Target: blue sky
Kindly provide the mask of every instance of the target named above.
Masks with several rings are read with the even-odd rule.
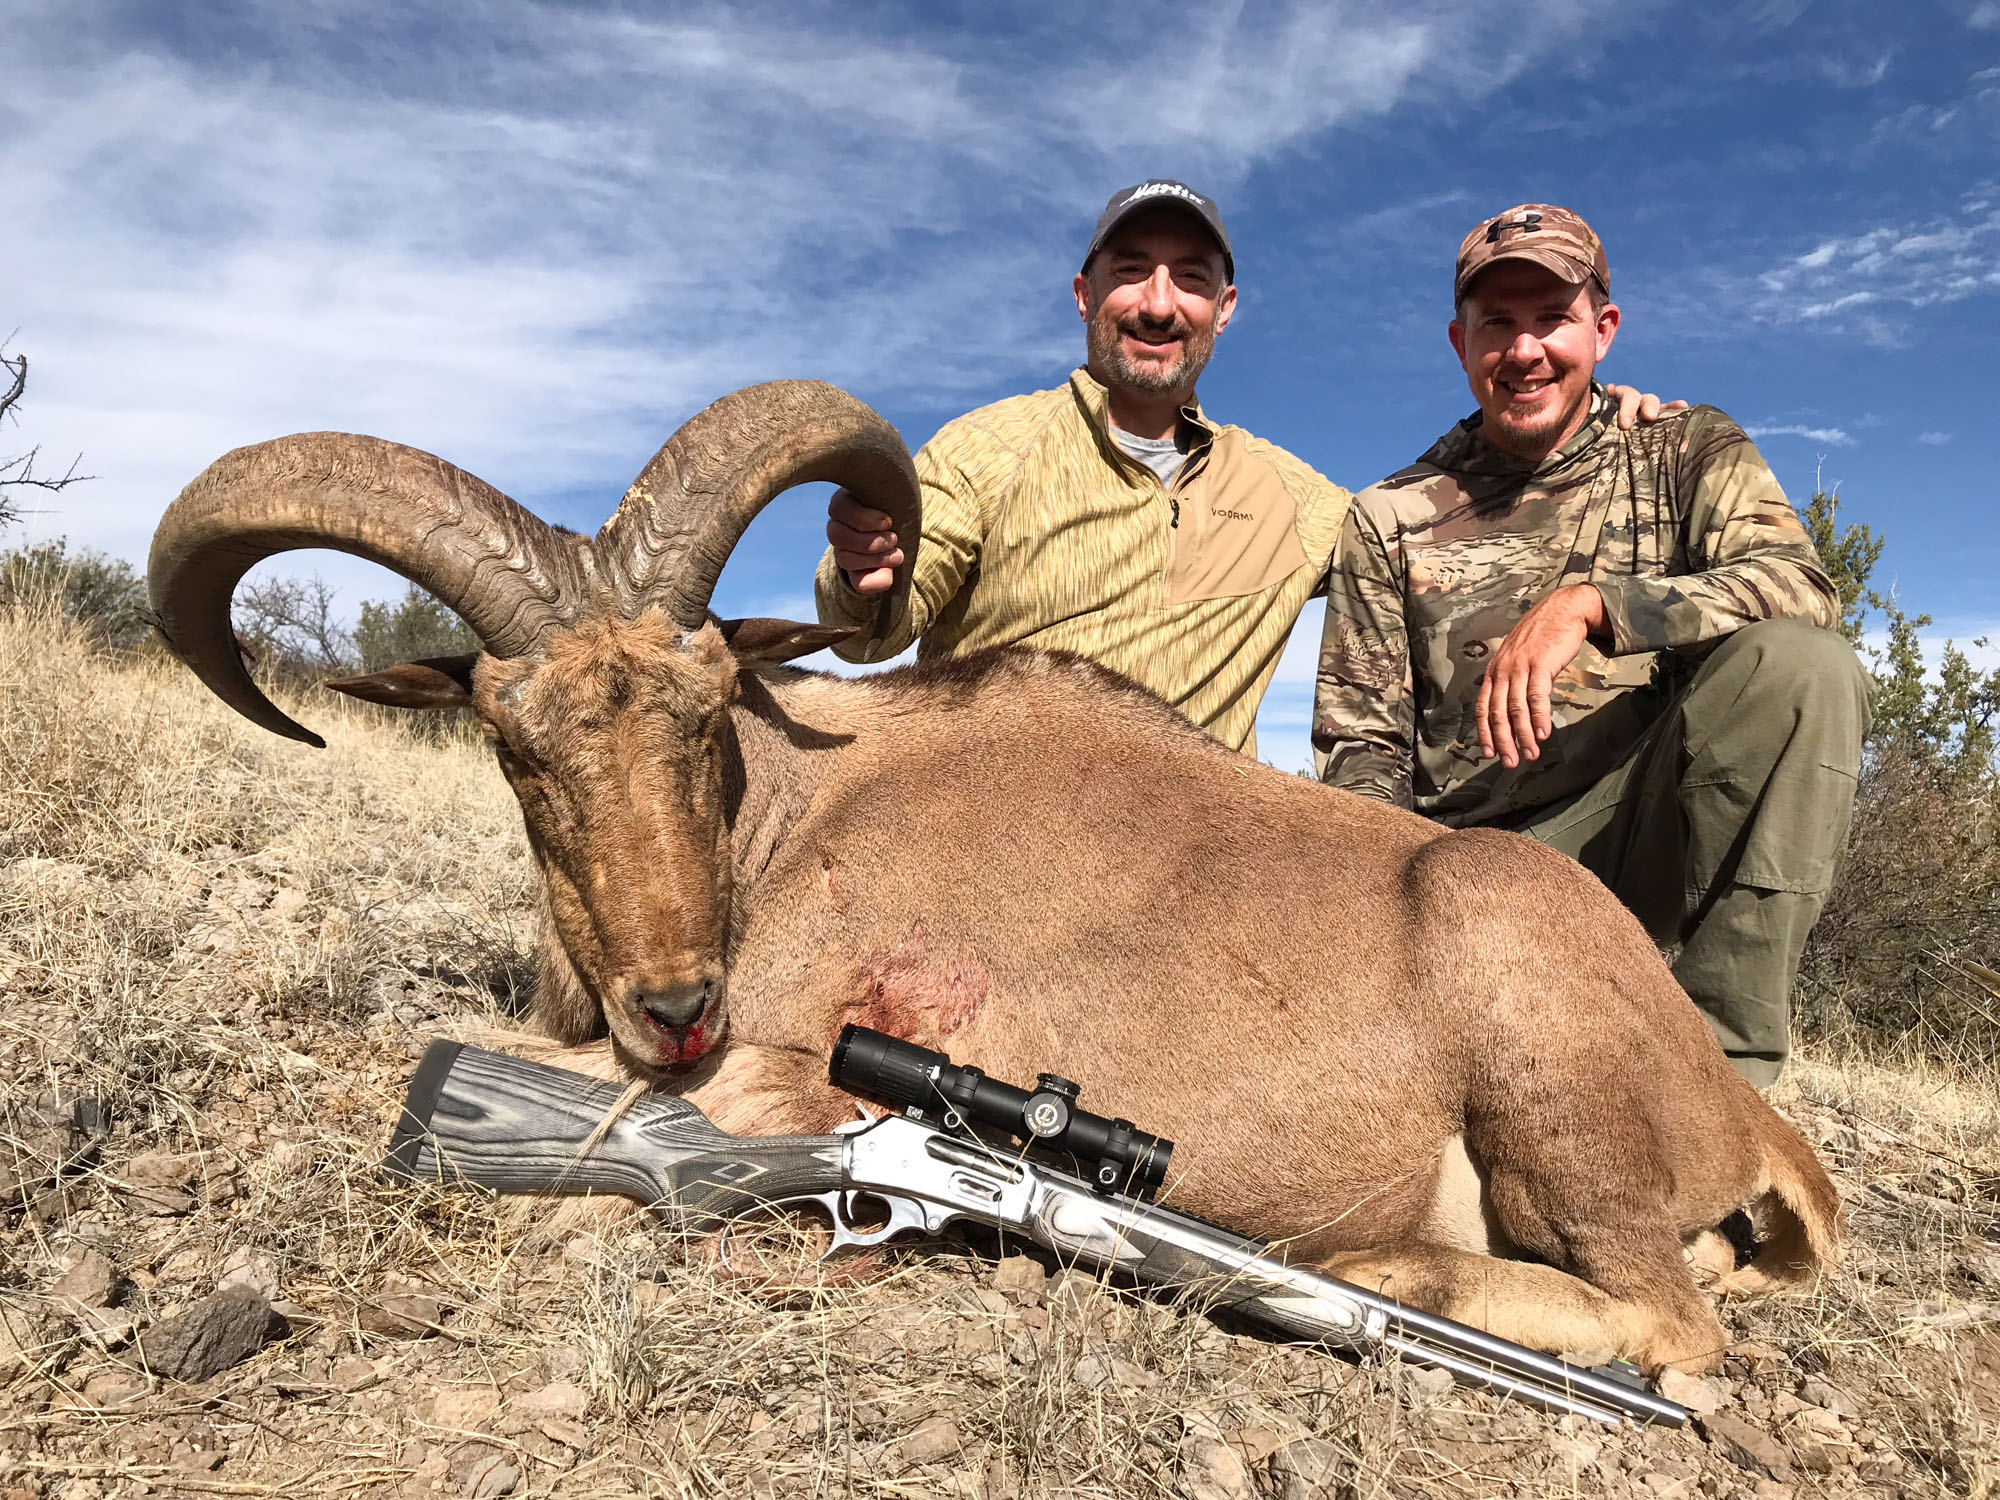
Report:
[[[183,483],[230,446],[312,427],[371,432],[440,452],[555,520],[593,529],[658,442],[705,402],[753,379],[808,376],[836,380],[884,412],[914,446],[964,409],[1062,380],[1082,348],[1067,281],[1107,193],[1148,175],[1177,175],[1219,198],[1235,241],[1242,306],[1202,385],[1204,403],[1355,488],[1403,465],[1470,406],[1444,340],[1451,255],[1473,221],[1520,200],[1565,202],[1604,236],[1625,322],[1606,374],[1726,409],[1751,429],[1791,494],[1837,484],[1848,514],[1888,532],[1884,569],[1905,600],[1960,638],[2000,629],[2000,492],[1984,447],[2000,362],[2000,0],[1771,0],[1718,4],[1125,4],[1085,23],[1054,7],[921,5],[643,6],[341,0],[188,6],[16,0],[0,116],[8,231],[0,237],[0,327],[35,364],[29,404],[0,453],[33,443],[96,474],[31,524],[141,561],[153,521]],[[824,493],[799,492],[760,520],[723,579],[723,611],[804,612]],[[1314,605],[1261,718],[1263,754],[1288,769],[1304,763]],[[322,553],[278,560],[278,570],[324,569],[352,603],[394,585]]]

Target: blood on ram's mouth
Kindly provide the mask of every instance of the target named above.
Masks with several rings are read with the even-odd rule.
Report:
[[[687,1027],[675,1027],[662,1022],[641,1008],[640,1019],[654,1032],[659,1051],[659,1065],[669,1067],[690,1064],[702,1058],[714,1046],[705,1015]]]

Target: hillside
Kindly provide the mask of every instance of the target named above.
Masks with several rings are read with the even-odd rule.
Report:
[[[860,1279],[723,1274],[705,1247],[645,1229],[381,1184],[374,1171],[414,1060],[430,1039],[519,1029],[534,931],[534,881],[513,802],[486,752],[467,738],[427,739],[325,693],[295,709],[330,741],[319,753],[254,730],[157,654],[113,658],[46,616],[0,614],[0,1122],[0,1496],[97,1500],[137,1494],[1163,1496],[1991,1494],[2000,1468],[2000,1106],[1988,1079],[1808,1052],[1775,1100],[1820,1148],[1850,1204],[1854,1252],[1810,1297],[1729,1306],[1734,1345],[1724,1374],[1693,1393],[1717,1409],[1708,1434],[1586,1431],[1410,1371],[1240,1337],[1201,1317],[957,1241],[905,1250]],[[274,1296],[283,1323],[258,1326],[255,1353],[192,1385],[148,1375],[136,1351],[214,1313],[217,1281]]]

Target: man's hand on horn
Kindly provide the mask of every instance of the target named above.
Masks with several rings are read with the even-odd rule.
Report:
[[[904,557],[888,515],[863,504],[846,489],[840,489],[830,498],[826,534],[833,549],[837,565],[843,569],[851,586],[859,593],[872,594],[886,592],[894,581],[894,571]]]
[[[1663,413],[1687,409],[1688,403],[1684,400],[1662,403],[1655,394],[1639,392],[1636,388],[1608,383],[1604,388],[1606,394],[1618,403],[1617,424],[1622,429],[1630,429],[1638,422],[1651,423],[1659,419]]]
[[[1608,620],[1602,595],[1589,583],[1560,587],[1533,605],[1503,638],[1487,669],[1476,705],[1475,718],[1482,757],[1498,756],[1507,769],[1517,767],[1522,759],[1539,760],[1539,745],[1553,733],[1551,694],[1554,677],[1575,658],[1590,633],[1607,628]]]

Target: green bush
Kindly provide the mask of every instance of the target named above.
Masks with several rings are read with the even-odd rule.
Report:
[[[481,645],[476,635],[451,611],[412,584],[399,602],[363,602],[353,639],[362,672],[375,672],[401,662],[478,652]]]
[[[151,628],[144,580],[125,562],[89,548],[71,555],[64,540],[58,539],[0,552],[0,610],[54,608],[65,618],[84,625],[99,640],[109,646],[128,650],[145,642]]]
[[[1877,1049],[1888,1046],[1982,1067],[2000,1060],[2000,879],[2000,762],[1996,762],[1996,727],[2000,727],[2000,671],[1980,672],[1954,643],[1946,642],[1932,671],[1917,635],[1931,617],[1912,615],[1870,585],[1883,540],[1864,525],[1840,526],[1835,498],[1822,492],[1809,502],[1805,519],[1843,599],[1842,631],[1872,656],[1874,717],[1866,742],[1849,849],[1802,963],[1798,998],[1801,1026],[1807,1035]],[[1862,642],[1873,624],[1885,643],[1872,649]]]

